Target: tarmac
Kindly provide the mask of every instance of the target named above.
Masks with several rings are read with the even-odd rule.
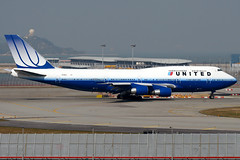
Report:
[[[221,90],[216,93],[220,98],[213,99],[201,98],[172,98],[144,99],[141,101],[119,100],[115,98],[108,97],[100,98],[96,98],[97,93],[77,91],[63,88],[53,87],[39,88],[41,87],[0,87],[0,118],[7,120],[5,121],[0,121],[0,126],[11,126],[29,128],[62,129],[69,130],[97,131],[106,132],[124,132],[139,133],[150,132],[167,133],[171,132],[186,133],[215,133],[236,132],[240,133],[240,119],[236,118],[232,118],[209,116],[204,115],[199,113],[200,110],[212,108],[233,107],[239,107],[240,96],[229,96],[232,94],[240,94],[240,88],[233,88],[231,91]],[[194,95],[205,94],[207,93],[194,93]]]

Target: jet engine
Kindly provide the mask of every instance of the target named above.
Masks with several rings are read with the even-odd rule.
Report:
[[[130,94],[139,95],[157,95],[163,97],[167,97],[171,96],[172,91],[171,88],[169,88],[162,86],[155,85],[151,86],[147,86],[134,84],[130,90]]]
[[[148,95],[149,94],[149,90],[147,86],[137,85],[135,86],[133,87],[135,88],[131,88],[130,92],[131,94],[140,95]]]
[[[171,96],[172,91],[171,88],[164,87],[162,86],[157,86],[155,85],[152,87],[153,89],[151,92],[152,95],[158,95],[162,97],[167,97]]]

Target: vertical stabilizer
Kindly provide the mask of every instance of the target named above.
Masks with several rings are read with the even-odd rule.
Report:
[[[43,57],[34,49],[26,42],[21,38],[17,35],[5,35],[5,37],[7,41],[9,47],[15,62],[18,68],[27,68],[44,69],[53,69],[54,67]]]

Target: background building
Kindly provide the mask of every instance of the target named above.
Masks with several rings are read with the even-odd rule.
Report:
[[[78,65],[80,69],[82,66],[90,68],[136,68],[145,68],[161,66],[165,66],[188,65],[192,62],[191,60],[179,59],[173,59],[153,58],[134,58],[133,61],[133,67],[132,64],[132,58],[109,57],[105,57],[102,59],[102,57],[71,57],[70,60],[71,66],[76,66],[73,68],[79,68],[77,67]],[[102,62],[103,60],[103,64],[105,65],[102,65]]]

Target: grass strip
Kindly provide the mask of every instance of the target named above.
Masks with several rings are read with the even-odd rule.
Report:
[[[80,133],[82,134],[87,133],[85,134],[90,133],[94,133],[91,131],[85,131],[69,130],[60,130],[48,129],[44,129],[28,128],[24,128],[24,133],[29,134],[53,134],[51,133],[56,134],[76,134]],[[22,128],[18,127],[12,127],[0,126],[0,133],[5,134],[10,134],[8,133],[15,134],[22,134]],[[96,133],[102,134],[104,133],[109,134],[113,134],[115,133],[116,135],[116,132],[93,132]]]
[[[221,117],[229,117],[236,118],[240,118],[240,107],[229,107],[225,108],[216,108],[204,110],[200,111],[200,113],[207,115],[211,115]]]

